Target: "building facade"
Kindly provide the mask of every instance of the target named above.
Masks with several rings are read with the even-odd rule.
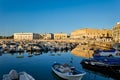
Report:
[[[53,37],[53,33],[44,33],[46,34],[42,34],[43,38],[43,39],[48,40],[53,39],[54,35]]]
[[[83,28],[85,29],[76,30],[72,32],[70,38],[73,39],[96,39],[107,38],[110,37],[108,38],[112,37],[112,30],[104,29],[95,29],[87,28]]]
[[[14,40],[18,40],[16,41],[23,40],[30,40],[39,39],[40,35],[36,33],[14,33]]]
[[[54,33],[54,39],[57,40],[67,39],[67,34],[65,33]]]
[[[116,22],[118,23],[113,27],[113,38],[115,42],[120,42],[120,22]]]

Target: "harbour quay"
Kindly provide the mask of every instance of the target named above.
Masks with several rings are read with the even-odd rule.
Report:
[[[16,41],[13,39],[0,39],[0,48],[1,48],[0,52],[6,52],[4,51],[13,52],[17,52],[32,51],[51,51],[49,50],[54,51],[70,50],[74,50],[72,51],[74,54],[74,51],[78,51],[78,53],[76,53],[77,55],[80,54],[79,52],[85,53],[84,54],[89,52],[90,54],[91,52],[91,56],[93,54],[94,50],[99,49],[104,50],[108,50],[112,48],[112,47],[115,43],[111,41],[109,42],[98,41],[86,39],[87,40],[81,39],[69,39],[49,40],[39,39],[29,40],[24,40]],[[89,50],[91,51],[88,51]]]
[[[50,41],[46,40],[48,41],[43,40],[45,41],[41,40],[27,41],[20,41],[6,40],[5,41],[3,40],[1,41],[0,42],[0,53],[9,52],[25,52],[23,51],[29,52],[33,52],[48,51],[58,51],[71,50],[77,46],[78,44],[79,43],[75,43],[60,41],[55,41],[57,40],[53,41],[54,40]]]

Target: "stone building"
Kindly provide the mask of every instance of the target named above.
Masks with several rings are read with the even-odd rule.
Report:
[[[104,38],[104,39],[108,38],[106,39],[110,38],[108,39],[112,38],[112,30],[104,29],[94,29],[88,28],[84,28],[82,29],[73,31],[72,33],[71,31],[71,35],[70,38],[73,39],[91,39],[89,40],[95,39],[99,39],[99,40]]]
[[[116,22],[118,23],[113,27],[113,38],[115,42],[120,42],[120,22]]]
[[[54,39],[56,40],[67,39],[67,34],[65,33],[54,33]]]
[[[43,39],[48,40],[53,39],[54,35],[53,33],[44,33],[46,34],[42,34],[43,38]]]
[[[14,33],[14,39],[15,41],[24,40],[30,40],[39,39],[40,35],[36,33]]]

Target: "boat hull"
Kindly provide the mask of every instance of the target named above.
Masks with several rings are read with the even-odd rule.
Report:
[[[64,79],[71,80],[81,80],[82,78],[86,73],[83,71],[77,71],[75,68],[74,71],[70,72],[69,73],[69,68],[67,72],[65,71],[66,72],[59,70],[62,68],[56,68],[56,66],[62,67],[62,65],[58,63],[55,63],[52,67],[52,71],[58,76]],[[71,66],[71,68],[72,68],[72,67]]]
[[[53,72],[60,77],[64,79],[71,80],[82,80],[80,79],[84,76],[82,75],[71,76],[64,74],[63,74],[57,71],[52,68]]]
[[[88,63],[84,61],[81,62],[83,68],[94,71],[99,72],[103,74],[108,75],[116,79],[120,80],[120,76],[119,78],[120,73],[119,70],[115,69],[111,68],[113,67],[107,66],[98,65],[90,64],[88,61]],[[113,76],[113,74],[114,74],[114,75]]]

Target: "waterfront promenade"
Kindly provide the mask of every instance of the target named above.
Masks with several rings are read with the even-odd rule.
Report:
[[[59,42],[72,43],[84,44],[88,45],[86,46],[89,47],[91,50],[91,48],[95,50],[96,49],[108,50],[109,49],[115,44],[113,41],[108,42],[100,41],[91,40],[79,39],[70,39],[56,40],[51,40],[39,39],[35,39],[37,40],[27,41],[14,41],[16,42]],[[7,41],[13,41],[15,40],[13,39],[0,39],[0,42]],[[82,45],[82,47],[83,47],[83,46]]]

